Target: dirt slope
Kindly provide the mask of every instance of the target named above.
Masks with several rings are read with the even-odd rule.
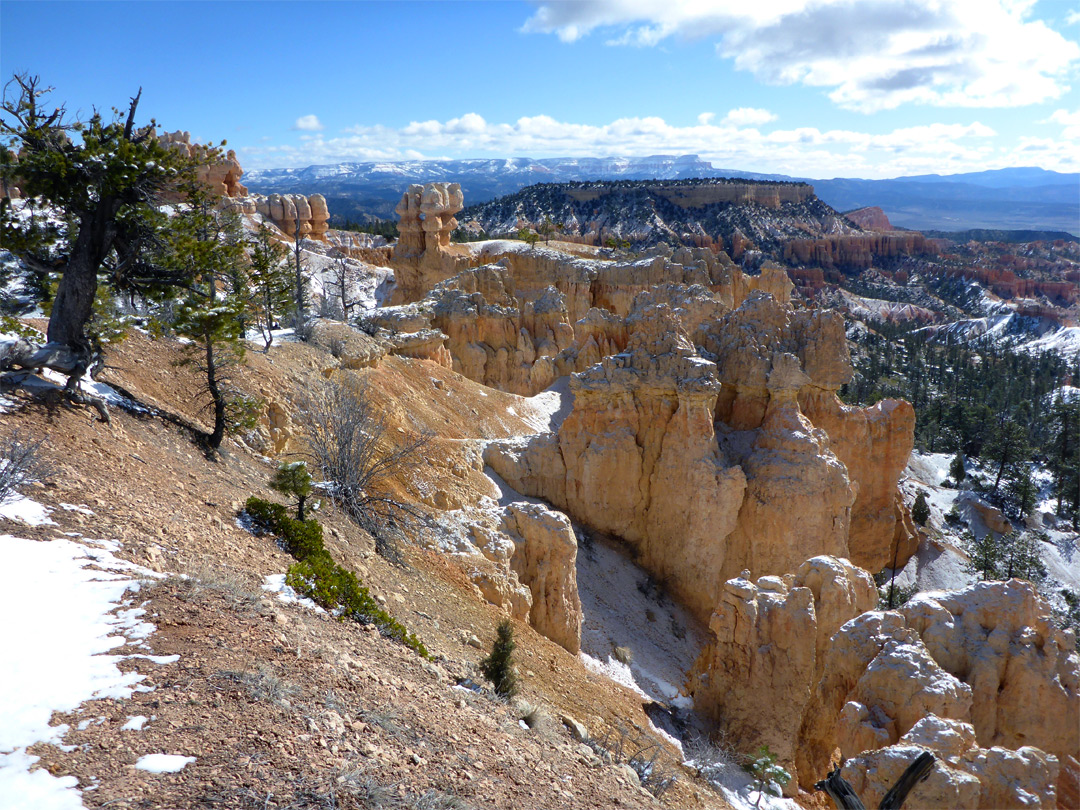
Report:
[[[180,655],[171,664],[127,657],[121,667],[139,669],[152,689],[123,700],[91,700],[75,716],[56,716],[53,723],[70,723],[65,750],[44,744],[30,750],[52,774],[77,776],[86,807],[472,807],[565,808],[660,806],[631,776],[572,739],[558,717],[569,712],[612,747],[622,736],[625,752],[652,742],[640,696],[586,670],[580,660],[518,622],[515,627],[524,701],[539,709],[535,729],[518,722],[523,708],[454,686],[458,678],[480,679],[474,665],[489,647],[501,614],[481,599],[454,560],[419,548],[408,548],[408,568],[394,567],[373,552],[372,539],[331,508],[321,512],[328,548],[338,562],[354,570],[394,615],[420,636],[434,657],[433,664],[378,634],[262,592],[264,577],[284,573],[292,560],[269,539],[255,537],[236,524],[237,509],[250,494],[275,498],[265,485],[272,463],[232,442],[219,460],[208,460],[184,429],[160,418],[113,408],[111,425],[99,423],[94,412],[54,408],[24,399],[2,421],[46,436],[56,475],[27,494],[53,510],[55,525],[30,527],[0,519],[0,531],[45,542],[68,533],[121,540],[120,556],[170,576],[145,586],[136,597],[158,629],[147,641],[155,656]],[[524,399],[483,388],[433,363],[388,357],[377,368],[345,373],[366,377],[390,408],[393,428],[437,430],[428,463],[402,489],[422,498],[472,499],[491,488],[481,471],[464,462],[466,441],[532,432]],[[117,348],[103,377],[147,403],[196,422],[200,418],[197,379],[189,368],[174,366],[180,346],[135,334]],[[318,383],[338,361],[308,344],[286,343],[265,354],[250,352],[238,381],[247,391],[288,403]],[[725,807],[723,800],[678,768],[668,748],[661,761],[680,778],[663,800],[672,807]],[[150,753],[184,754],[197,760],[177,774],[153,774],[133,768],[136,759]],[[150,718],[142,731],[120,729],[129,716]],[[87,506],[93,514],[59,508],[61,503]],[[465,643],[475,634],[483,650]]]

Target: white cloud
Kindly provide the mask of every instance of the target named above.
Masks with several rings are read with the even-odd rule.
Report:
[[[745,107],[740,107],[729,111],[722,121],[721,125],[737,126],[759,126],[777,120],[777,116],[765,109]]]
[[[1080,141],[1080,110],[1076,110],[1071,112],[1064,109],[1058,109],[1049,117],[1048,122],[1063,125],[1062,136],[1063,139],[1071,141]]]
[[[1033,0],[773,0],[767,3],[747,3],[743,0],[582,0],[543,3],[523,27],[523,31],[554,34],[569,43],[600,30],[613,33],[607,44],[652,46],[670,37],[717,39],[717,53],[766,83],[806,85],[828,89],[829,98],[843,108],[867,112],[913,103],[941,106],[1014,107],[1055,99],[1067,91],[1066,76],[1080,57],[1080,46],[1031,16]]]
[[[846,129],[821,130],[812,126],[762,132],[753,126],[735,126],[725,120],[715,125],[707,114],[690,126],[675,126],[658,117],[624,118],[600,125],[566,122],[542,115],[521,118],[512,123],[489,122],[472,113],[445,121],[430,120],[396,128],[381,126],[354,126],[340,136],[306,135],[303,144],[254,147],[241,151],[244,166],[299,166],[350,161],[415,160],[445,155],[528,156],[647,156],[657,154],[698,154],[718,167],[813,177],[887,177],[934,172],[949,173],[1035,163],[1065,172],[1080,169],[1080,152],[1063,140],[1055,144],[1030,138],[1013,147],[1000,145],[995,130],[978,121],[967,124],[932,124],[899,128],[882,134]]]
[[[292,129],[304,131],[321,131],[324,127],[315,114],[309,114],[297,118]]]
[[[715,117],[715,113],[711,112],[703,112],[697,116],[697,120],[699,124],[706,125],[710,123]]]
[[[1080,11],[1070,11],[1067,15],[1064,22],[1068,25],[1074,25],[1080,23]]]

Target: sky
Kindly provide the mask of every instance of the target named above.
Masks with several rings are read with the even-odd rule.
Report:
[[[0,0],[0,75],[36,73],[73,116],[124,106],[141,86],[139,121],[153,117],[165,130],[188,130],[195,141],[228,143],[246,170],[344,162],[456,158],[627,156],[697,154],[721,168],[819,178],[946,174],[1018,166],[1080,172],[1080,4],[1066,0],[564,0],[556,2],[212,2],[63,2],[47,0]]]

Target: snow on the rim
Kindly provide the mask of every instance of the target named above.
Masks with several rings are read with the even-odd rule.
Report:
[[[37,810],[52,810],[83,807],[74,777],[55,777],[43,770],[29,771],[38,758],[25,753],[27,747],[39,742],[59,743],[68,727],[49,725],[53,712],[72,712],[84,701],[100,698],[128,699],[144,676],[134,672],[122,673],[117,665],[124,657],[108,651],[145,637],[149,626],[140,620],[141,609],[121,610],[127,591],[139,588],[133,577],[153,574],[115,557],[103,542],[94,547],[63,538],[40,542],[0,534],[0,558],[6,571],[18,573],[6,579],[0,591],[0,648],[6,652],[0,659],[0,694],[8,698],[0,703],[0,810],[31,807]]]
[[[134,765],[136,769],[158,774],[180,772],[188,763],[195,762],[197,758],[178,755],[158,754],[151,754],[139,758]]]

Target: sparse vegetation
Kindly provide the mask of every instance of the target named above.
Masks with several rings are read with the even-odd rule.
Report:
[[[402,624],[384,610],[359,581],[355,574],[335,563],[323,544],[321,524],[312,519],[301,521],[288,517],[286,507],[251,496],[245,507],[257,530],[277,536],[283,548],[299,561],[288,569],[286,584],[343,620],[350,619],[362,624],[374,624],[384,636],[397,640],[427,658],[429,654],[421,641]]]
[[[513,633],[513,627],[509,619],[505,619],[497,626],[497,635],[490,654],[479,662],[479,667],[484,677],[492,683],[496,694],[505,698],[513,697],[519,690],[513,655],[516,645]]]
[[[421,464],[429,436],[422,433],[399,441],[390,431],[386,412],[379,407],[364,384],[349,380],[342,382],[332,381],[310,395],[302,404],[298,419],[306,430],[310,453],[323,481],[322,488],[358,525],[374,537],[377,552],[394,562],[405,562],[398,544],[407,529],[418,530],[423,524],[424,514],[394,494],[391,482]]]
[[[45,440],[32,437],[29,433],[16,430],[0,440],[0,505],[16,498],[20,488],[49,475],[50,469],[40,454]]]

